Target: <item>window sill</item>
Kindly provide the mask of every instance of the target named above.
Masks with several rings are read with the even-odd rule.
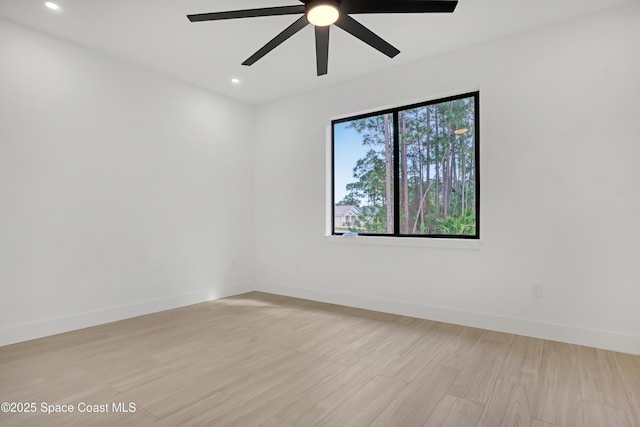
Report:
[[[430,238],[424,238],[377,236],[359,236],[347,237],[339,235],[328,235],[324,237],[326,243],[332,244],[349,245],[387,246],[388,247],[412,247],[442,249],[450,249],[480,251],[481,247],[481,240]]]

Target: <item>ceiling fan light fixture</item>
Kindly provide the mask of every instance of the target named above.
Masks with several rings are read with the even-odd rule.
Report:
[[[57,11],[61,10],[60,6],[56,3],[48,1],[44,3],[46,7],[52,10]]]
[[[313,26],[328,26],[334,24],[340,17],[339,7],[337,3],[330,1],[319,0],[310,4],[306,13],[307,19]]]

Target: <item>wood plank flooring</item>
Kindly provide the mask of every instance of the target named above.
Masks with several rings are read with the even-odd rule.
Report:
[[[36,413],[0,413],[0,425],[5,426],[327,426],[444,426],[611,427],[640,426],[640,357],[567,344],[261,293],[254,292],[230,298],[190,306],[0,348],[0,402],[36,403]],[[42,405],[73,405],[74,413],[42,414]],[[84,403],[109,410],[102,413],[80,412]],[[114,404],[131,410],[135,404],[135,412],[115,412]]]

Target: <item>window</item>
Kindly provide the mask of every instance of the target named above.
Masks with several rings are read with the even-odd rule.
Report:
[[[332,178],[333,210],[332,233],[337,235],[352,232],[362,235],[375,235],[405,237],[430,237],[479,239],[479,92],[465,94],[353,117],[332,121]]]

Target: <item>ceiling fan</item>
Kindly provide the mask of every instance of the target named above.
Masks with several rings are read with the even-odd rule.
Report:
[[[303,5],[296,5],[186,15],[191,22],[210,21],[243,18],[269,16],[305,14],[276,36],[241,64],[249,67],[310,23],[315,26],[317,76],[327,74],[328,64],[329,32],[330,25],[334,24],[359,39],[391,58],[395,57],[400,51],[354,19],[349,14],[412,13],[452,13],[457,5],[458,1],[440,0],[300,0]]]

